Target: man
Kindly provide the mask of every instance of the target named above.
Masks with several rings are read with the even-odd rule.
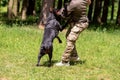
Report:
[[[87,5],[91,3],[91,0],[70,0],[70,1],[67,6],[66,9],[66,10],[62,8],[58,13],[60,15],[66,17],[71,18],[70,27],[67,32],[66,35],[67,43],[66,48],[62,56],[61,62],[57,63],[56,62],[56,66],[68,66],[70,65],[70,61],[78,61],[80,59],[77,53],[76,46],[75,44],[77,39],[78,39],[79,36],[81,32],[87,28],[88,26],[87,10]],[[65,12],[66,11],[68,12]]]

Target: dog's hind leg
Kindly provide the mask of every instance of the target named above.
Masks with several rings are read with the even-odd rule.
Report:
[[[52,63],[52,53],[53,49],[51,48],[50,52],[48,53],[49,59],[48,67],[50,67]]]
[[[62,40],[57,36],[56,38],[58,39],[59,43],[62,43]]]
[[[36,66],[40,66],[40,63],[41,57],[45,55],[45,53],[41,50],[38,56],[38,61],[36,65]]]

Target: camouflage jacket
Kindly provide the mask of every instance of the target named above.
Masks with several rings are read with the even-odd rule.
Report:
[[[67,15],[70,15],[69,17],[71,17],[71,18],[73,22],[85,22],[89,20],[87,19],[87,4],[88,4],[87,0],[72,0],[68,4],[66,9],[67,9]],[[60,13],[64,13],[65,10],[63,10],[63,12]],[[62,10],[61,10],[62,11]]]

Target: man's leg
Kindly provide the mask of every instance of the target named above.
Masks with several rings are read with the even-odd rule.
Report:
[[[79,61],[80,59],[77,52],[76,47],[74,44],[74,48],[71,53],[70,57],[70,61]]]
[[[62,56],[62,62],[55,65],[59,66],[64,66],[64,63],[66,63],[70,61],[70,57],[72,54],[73,56],[72,51],[75,51],[73,50],[77,48],[75,48],[75,43],[78,38],[80,33],[86,28],[87,28],[88,24],[87,22],[85,23],[76,23],[75,26],[73,26],[70,32],[67,37],[67,43],[66,48]],[[61,65],[61,64],[62,64],[63,65]]]
[[[75,61],[79,60],[79,57],[77,53],[76,47],[75,43],[74,45],[75,47],[73,49],[71,53],[70,58],[71,61]],[[67,32],[66,35],[66,40],[69,34],[70,34],[71,30],[74,25],[74,23],[70,23],[70,27]]]
[[[76,49],[76,45],[74,43],[74,47],[71,53],[70,57],[70,61],[75,61],[79,60],[79,57]],[[74,25],[74,23],[70,23],[70,27],[67,32],[66,35],[66,40],[68,36],[71,31],[71,30]]]

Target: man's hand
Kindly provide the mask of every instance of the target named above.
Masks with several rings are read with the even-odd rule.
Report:
[[[89,6],[91,4],[91,0],[87,0]]]
[[[61,8],[60,10],[56,12],[56,15],[61,16],[62,18],[66,18],[65,17],[64,11],[65,12],[64,8]]]

